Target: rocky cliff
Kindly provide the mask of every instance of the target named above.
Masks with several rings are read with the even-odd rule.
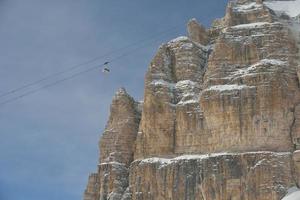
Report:
[[[235,0],[228,3],[225,18],[216,20],[208,30],[194,19],[190,20],[187,26],[188,36],[182,36],[162,45],[150,64],[145,80],[145,93],[143,103],[136,102],[124,89],[118,91],[112,102],[110,117],[100,141],[100,155],[98,172],[90,175],[87,188],[84,194],[84,200],[245,200],[278,200],[283,198],[289,189],[300,184],[300,147],[300,55],[299,51],[300,37],[299,15],[295,16],[287,11],[278,10],[278,4],[283,5],[289,1]]]

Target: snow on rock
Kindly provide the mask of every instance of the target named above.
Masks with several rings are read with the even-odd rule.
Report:
[[[149,84],[156,86],[164,86],[168,87],[172,89],[176,86],[175,85],[174,83],[171,83],[161,79],[157,79],[159,80],[154,80]]]
[[[213,47],[213,45],[211,44],[207,45],[203,45],[197,42],[191,41],[188,37],[184,36],[179,36],[181,37],[178,37],[168,42],[169,45],[175,44],[181,42],[181,43],[188,42],[190,42],[185,44],[180,45],[180,48],[186,49],[190,49],[194,47],[194,45],[197,46],[197,47],[202,49],[202,50],[207,52],[208,51],[212,49]]]
[[[149,158],[147,159],[141,160],[141,164],[152,163],[158,163],[165,164],[169,163],[170,159],[165,158],[151,157],[153,158]]]
[[[261,60],[257,63],[252,66],[253,67],[255,67],[261,65],[276,65],[281,66],[286,65],[288,64],[284,61],[279,60],[275,59],[265,59]]]
[[[176,83],[175,87],[177,91],[178,97],[180,100],[178,103],[178,105],[182,105],[189,104],[198,103],[199,101],[199,94],[195,94],[197,93],[197,87],[199,87],[197,83],[189,80],[184,80]]]
[[[283,0],[279,0],[277,1],[267,1],[266,0],[265,5],[275,11],[283,12],[287,14],[291,17],[295,17],[299,15],[300,13],[300,0]]]
[[[215,153],[199,155],[184,155],[173,158],[167,156],[163,158],[158,157],[138,160],[134,161],[130,168],[131,173],[129,185],[132,195],[132,199],[160,199],[213,199],[217,200],[226,199],[248,199],[252,200],[259,199],[277,200],[285,194],[286,190],[292,184],[290,159],[291,153],[257,152],[246,152],[244,153]],[[258,186],[252,190],[251,186]],[[161,190],[169,192],[160,192]],[[249,193],[249,185],[251,190]]]
[[[197,94],[195,93],[195,89],[197,89],[198,85],[197,83],[190,80],[185,80],[179,81],[176,83],[171,83],[166,81],[162,79],[156,79],[158,80],[154,80],[149,84],[155,86],[160,86],[169,88],[172,91],[176,91],[179,101],[177,104],[179,105],[183,105],[188,104],[195,103],[199,102],[199,94]]]
[[[296,187],[293,187],[289,189],[287,194],[286,195],[282,200],[299,200],[300,198],[300,189]]]
[[[199,95],[196,95],[198,96],[194,96],[196,97],[188,100],[185,100],[183,99],[178,102],[178,105],[182,105],[191,104],[199,103]]]
[[[185,36],[181,36],[179,37],[178,37],[170,41],[169,43],[173,43],[187,41],[189,40],[189,38]]]
[[[252,74],[258,67],[263,66],[269,65],[278,66],[282,66],[287,65],[287,62],[281,61],[282,60],[272,59],[263,59],[258,62],[254,64],[247,68],[243,69],[239,69],[232,74],[234,76],[239,76],[243,75]]]
[[[215,85],[208,88],[203,91],[218,91],[222,92],[223,91],[238,90],[246,89],[251,88],[255,88],[255,86],[240,85],[234,84],[230,84],[226,85]]]
[[[100,165],[108,165],[121,166],[125,166],[125,164],[123,163],[117,162],[111,161],[113,162],[106,162],[98,164]]]
[[[190,80],[182,80],[184,81],[180,81],[176,83],[176,88],[182,90],[189,90],[191,88],[195,87],[197,83],[194,82]]]
[[[270,25],[270,23],[266,22],[254,22],[256,23],[243,24],[230,27],[230,28],[235,29],[250,29],[259,28],[265,25]]]
[[[300,153],[300,150],[297,150],[292,153],[296,154]]]
[[[278,152],[262,151],[258,151],[256,152],[236,153],[225,152],[206,154],[200,154],[184,155],[173,158],[167,158],[153,157],[141,160],[136,160],[142,164],[151,163],[169,164],[183,160],[199,160],[203,159],[214,158],[222,156],[234,156],[239,155],[254,154],[252,155],[259,154],[270,154],[278,156],[284,156],[292,154],[289,152]]]
[[[235,7],[234,7],[233,11],[236,12],[248,12],[253,11],[258,9],[262,9],[263,7],[263,5],[261,4],[257,4],[256,2],[252,2],[247,4],[238,5]]]

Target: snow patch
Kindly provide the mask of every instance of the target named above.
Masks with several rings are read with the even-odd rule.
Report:
[[[299,200],[300,198],[300,192],[299,188],[295,187],[291,187],[293,188],[288,189],[288,193],[286,195],[282,200]]]
[[[189,38],[185,36],[181,36],[179,37],[178,37],[170,41],[170,43],[174,43],[178,42],[189,41]]]
[[[265,5],[275,11],[283,12],[290,16],[291,17],[295,17],[299,15],[300,13],[300,0],[289,0],[284,1],[268,1],[264,3]]]
[[[199,103],[199,96],[196,97],[198,98],[195,98],[187,100],[182,100],[178,102],[178,105],[183,105],[192,104]]]
[[[141,161],[141,164],[146,163],[160,163],[164,164],[165,163],[169,163],[170,159],[164,158],[152,157],[154,158],[151,158],[145,159]]]
[[[169,45],[171,45],[175,43],[184,42],[186,44],[181,44],[180,48],[186,49],[190,49],[196,46],[196,47],[200,48],[204,51],[207,52],[213,48],[213,45],[206,45],[206,46],[196,42],[191,41],[187,36],[182,36],[178,37],[168,42]],[[188,42],[190,43],[186,43],[187,42]]]
[[[297,150],[292,153],[300,153],[300,150]]]
[[[191,49],[195,46],[191,43],[186,43],[182,45],[181,48],[189,50],[187,49]]]
[[[262,4],[257,4],[256,2],[252,2],[247,4],[238,5],[232,9],[234,10],[232,11],[239,12],[247,12],[256,10],[261,9],[263,8]]]
[[[161,79],[156,79],[158,80],[154,80],[149,84],[156,86],[167,86],[171,88],[175,88],[181,90],[188,90],[195,87],[197,83],[194,82],[190,80],[186,80],[180,81],[176,83],[171,83]]]
[[[125,166],[125,164],[119,162],[113,161],[112,162],[108,162],[100,163],[99,166],[103,165],[107,165],[120,166]]]
[[[182,81],[177,82],[175,86],[177,90],[178,89],[183,90],[187,90],[191,88],[193,88],[198,84],[190,80],[184,80]]]
[[[140,161],[140,164],[153,163],[159,163],[165,165],[165,164],[169,164],[180,161],[185,160],[198,160],[211,158],[223,156],[238,156],[251,154],[255,155],[256,154],[269,154],[277,156],[286,156],[292,154],[289,152],[279,152],[261,151],[256,151],[258,152],[237,153],[222,152],[218,153],[205,154],[183,155],[178,157],[172,158],[166,158],[154,157],[141,160],[137,160]]]
[[[259,28],[266,25],[270,25],[272,23],[264,22],[254,22],[256,23],[243,24],[230,27],[230,28],[235,29],[248,29]]]
[[[161,86],[166,87],[173,91],[175,90],[179,96],[180,101],[176,104],[181,105],[190,104],[199,102],[199,94],[195,94],[195,90],[198,84],[197,83],[190,80],[183,80],[176,83],[171,83],[161,79],[157,79],[159,80],[153,80],[150,84],[154,86]]]
[[[252,66],[252,67],[256,67],[260,65],[271,65],[282,66],[287,64],[287,62],[275,59],[264,59],[262,60],[261,60],[257,63],[253,65]]]
[[[260,166],[264,164],[264,162],[268,162],[267,161],[266,159],[261,159],[263,160],[259,160],[253,167],[250,167],[252,170],[259,167]]]
[[[165,86],[173,89],[175,86],[175,84],[173,83],[171,83],[161,79],[157,79],[159,80],[154,80],[149,84],[156,86]]]
[[[180,100],[177,104],[180,105],[192,104],[200,102],[199,101],[199,94],[195,94],[195,90],[197,90],[198,83],[197,85],[197,83],[190,80],[184,80],[176,83],[175,87],[179,96]]]
[[[251,74],[260,66],[268,65],[279,66],[284,66],[288,63],[283,61],[274,59],[263,59],[247,68],[243,69],[239,69],[232,74],[232,76],[241,76]]]
[[[223,91],[238,90],[253,88],[255,88],[255,86],[240,85],[234,84],[229,84],[227,85],[216,85],[212,86],[207,89],[203,90],[206,91],[218,91],[222,92]]]

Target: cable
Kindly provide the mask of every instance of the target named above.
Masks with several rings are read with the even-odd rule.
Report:
[[[76,69],[92,63],[98,60],[106,57],[112,54],[120,51],[125,50],[132,47],[144,42],[149,41],[147,40],[155,38],[158,36],[162,35],[171,31],[172,30],[179,28],[179,25],[178,25],[170,28],[161,32],[158,34],[154,34],[147,38],[137,41],[133,43],[120,48],[115,50],[113,50],[100,56],[98,56],[85,62],[72,66],[62,71],[51,74],[40,79],[29,83],[19,87],[0,94],[0,98],[5,97],[12,94],[40,83],[50,79],[66,73],[72,71]]]
[[[6,104],[17,100],[30,95],[35,93],[43,89],[45,89],[56,85],[69,80],[74,78],[78,76],[91,71],[96,69],[100,67],[101,66],[94,66],[94,67],[86,69],[86,70],[76,73],[71,76],[67,77],[63,79],[58,80],[54,82],[43,86],[34,90],[29,91],[23,94],[13,98],[7,100],[0,103],[0,106],[2,106]]]
[[[148,45],[147,44],[147,43],[142,46],[136,48],[130,51],[124,53],[108,61],[107,61],[101,65],[97,65],[89,68],[85,70],[78,72],[72,75],[56,81],[49,84],[45,85],[33,90],[31,90],[18,96],[14,97],[2,102],[0,102],[0,106],[2,106],[9,103],[17,100],[35,93],[43,89],[45,89],[56,85],[74,78],[78,76],[86,73],[104,66],[117,60],[127,56],[136,51]],[[228,61],[228,59],[210,59],[210,61]],[[158,39],[151,41],[150,43],[158,41]]]
[[[97,65],[89,68],[85,70],[83,70],[72,75],[56,81],[49,84],[45,85],[33,90],[31,90],[27,92],[2,102],[0,102],[0,106],[13,102],[17,100],[35,93],[41,90],[57,85],[61,83],[69,80],[86,73],[104,66],[108,63],[111,63],[122,58],[127,56],[136,51],[146,46],[147,46],[147,44],[143,44],[145,45],[136,48],[128,52],[122,54],[108,61],[107,61],[101,65]],[[150,43],[158,41],[158,39],[151,41]]]

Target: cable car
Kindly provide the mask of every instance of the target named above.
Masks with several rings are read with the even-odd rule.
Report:
[[[103,65],[104,67],[102,71],[104,73],[109,73],[110,71],[109,67],[107,65],[111,62],[106,61]]]
[[[104,68],[103,68],[102,72],[105,73],[109,73],[110,71],[110,69],[106,67]]]

